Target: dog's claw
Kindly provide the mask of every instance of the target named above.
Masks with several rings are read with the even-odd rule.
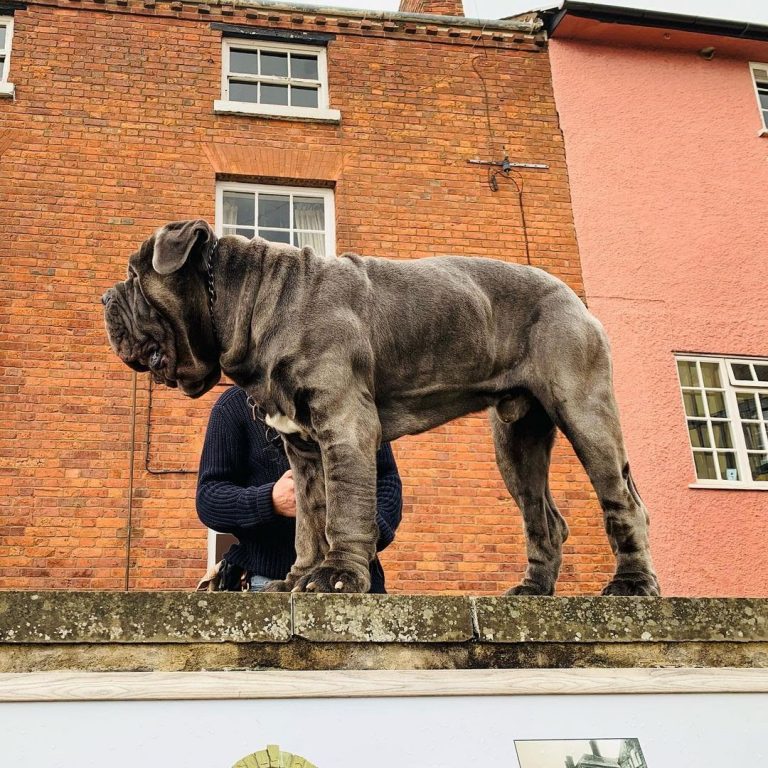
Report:
[[[342,590],[344,587],[344,583],[341,581],[337,581],[334,586],[335,589],[338,590]]]
[[[313,582],[309,582],[306,586],[306,590],[308,591],[312,591],[314,590],[316,585],[314,581]]]

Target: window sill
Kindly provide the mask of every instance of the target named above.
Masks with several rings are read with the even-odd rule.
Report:
[[[768,137],[768,128],[762,128],[758,133],[758,137]]]
[[[768,483],[754,484],[750,485],[737,482],[717,481],[713,481],[709,483],[698,482],[689,484],[688,487],[692,489],[706,489],[725,490],[748,491],[768,491]]]
[[[341,122],[341,114],[339,110],[284,106],[278,105],[266,105],[216,100],[214,104],[214,113],[219,114],[251,115],[271,119],[282,119],[299,120],[337,124]]]
[[[15,94],[15,86],[11,83],[0,83],[0,98],[13,98]]]

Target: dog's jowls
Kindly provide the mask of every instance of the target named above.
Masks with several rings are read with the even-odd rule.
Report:
[[[484,258],[442,257],[400,261],[346,254],[336,259],[258,238],[216,237],[206,221],[170,223],[151,236],[130,259],[128,278],[103,295],[106,326],[112,348],[126,364],[196,398],[218,382],[222,370],[247,391],[282,434],[297,486],[297,559],[286,580],[269,584],[272,591],[363,592],[369,588],[368,561],[375,555],[375,453],[380,442],[424,431],[465,414],[488,409],[500,474],[523,514],[529,563],[521,583],[510,590],[512,594],[553,595],[568,529],[548,488],[548,471],[556,427],[565,434],[591,479],[603,510],[607,534],[617,559],[616,573],[603,594],[634,595],[659,594],[648,545],[647,513],[631,477],[613,393],[608,343],[601,327],[567,285],[541,270]]]

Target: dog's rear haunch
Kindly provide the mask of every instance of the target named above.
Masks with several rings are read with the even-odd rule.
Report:
[[[553,595],[568,530],[548,487],[548,472],[556,427],[568,438],[594,486],[603,511],[606,531],[617,560],[616,574],[602,592],[613,595],[657,595],[659,590],[649,551],[647,512],[631,478],[612,387],[609,347],[603,330],[565,283],[536,268],[473,257],[441,257],[404,261],[345,254],[338,258],[320,257],[310,250],[235,236],[218,239],[205,221],[169,223],[144,242],[129,261],[128,277],[102,296],[110,345],[126,364],[197,398],[218,382],[222,371],[247,391],[282,434],[296,482],[297,520],[297,559],[286,579],[269,583],[272,591],[365,592],[369,587],[369,562],[375,553],[375,453],[380,442],[424,431],[471,412],[488,409],[499,471],[524,517],[528,563],[523,579],[510,594]]]

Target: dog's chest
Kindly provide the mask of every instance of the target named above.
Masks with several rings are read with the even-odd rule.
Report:
[[[304,431],[301,427],[288,417],[278,412],[274,415],[267,415],[265,419],[266,424],[279,432],[286,434],[300,433]]]

